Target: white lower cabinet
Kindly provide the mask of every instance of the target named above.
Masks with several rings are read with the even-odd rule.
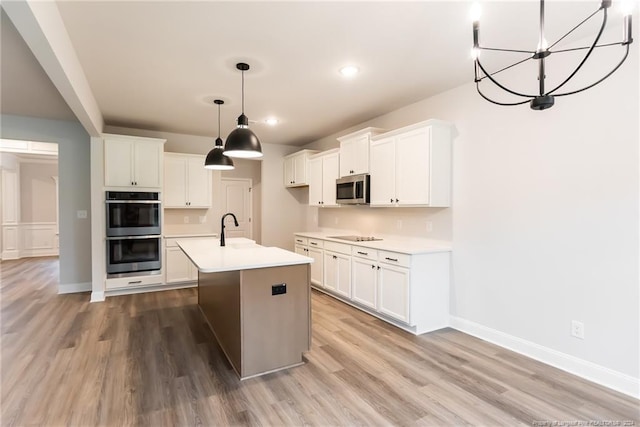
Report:
[[[327,251],[325,249],[324,256],[324,287],[347,298],[351,298],[351,257],[347,255],[335,252]]]
[[[176,243],[176,239],[165,239],[165,259],[164,263],[165,267],[165,281],[167,284],[172,283],[193,282],[198,280],[198,272],[197,267],[193,264]]]
[[[296,235],[296,252],[314,258],[314,262],[311,266],[311,281],[314,286],[323,291],[412,333],[421,334],[449,326],[449,296],[450,252],[446,251],[408,254],[364,247],[359,245],[348,245],[329,240],[325,240]]]
[[[406,323],[411,324],[409,309],[409,282],[410,274],[408,268],[389,266],[381,263],[376,271],[378,272],[377,278],[378,300],[378,310],[382,313],[397,319]]]
[[[321,247],[313,246],[310,245],[306,254],[306,256],[312,257],[314,261],[311,265],[311,284],[322,287],[324,282],[323,277],[323,270],[324,252]]]
[[[352,260],[352,300],[355,302],[373,309],[377,309],[377,266],[375,261],[363,258],[353,257]]]

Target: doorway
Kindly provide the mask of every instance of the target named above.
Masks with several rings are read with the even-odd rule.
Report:
[[[239,226],[226,228],[227,237],[244,237],[249,239],[253,239],[252,208],[252,179],[244,178],[221,178],[221,203],[222,213],[230,212],[234,213],[237,219]]]

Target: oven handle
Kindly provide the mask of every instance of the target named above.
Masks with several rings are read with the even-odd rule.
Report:
[[[108,204],[112,203],[125,204],[161,204],[161,200],[106,200],[105,202]]]
[[[162,235],[142,235],[140,236],[126,236],[110,237],[106,237],[106,240],[124,240],[143,239],[151,239],[155,238],[160,239]]]

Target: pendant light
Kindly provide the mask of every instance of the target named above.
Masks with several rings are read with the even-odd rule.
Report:
[[[244,112],[244,72],[250,69],[249,65],[245,63],[237,63],[236,68],[242,72],[242,112],[237,121],[237,128],[231,132],[227,138],[224,150],[224,155],[229,157],[250,158],[257,158],[262,156],[261,144],[258,138],[248,127],[248,119]]]
[[[233,159],[223,154],[224,149],[222,140],[220,137],[220,105],[224,104],[223,100],[216,99],[214,102],[218,107],[218,136],[215,142],[214,148],[210,151],[206,157],[204,166],[206,169],[221,170],[230,170],[234,169]]]

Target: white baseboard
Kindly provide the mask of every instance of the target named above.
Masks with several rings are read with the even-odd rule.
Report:
[[[104,293],[106,297],[134,294],[141,293],[154,292],[197,287],[197,282],[186,282],[188,283],[174,284],[162,284],[156,285],[127,288],[116,289],[108,290]]]
[[[636,398],[640,398],[640,379],[636,378],[593,363],[552,349],[502,332],[468,320],[450,315],[450,326],[455,329],[513,351],[604,386]]]
[[[101,302],[105,301],[105,292],[103,291],[94,291],[91,293],[91,297],[90,302]]]
[[[87,292],[91,291],[92,287],[90,282],[83,283],[76,283],[58,284],[58,294],[67,294],[72,293]]]
[[[15,260],[20,258],[20,255],[18,250],[6,250],[2,252],[2,259],[5,260]]]

